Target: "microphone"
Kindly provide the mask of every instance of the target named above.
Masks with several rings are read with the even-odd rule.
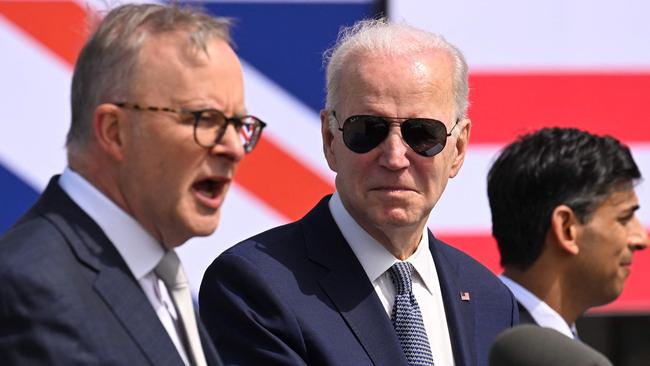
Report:
[[[524,324],[504,331],[497,337],[489,353],[489,366],[613,366],[611,362],[602,354],[581,342],[570,338],[553,329],[529,324]]]

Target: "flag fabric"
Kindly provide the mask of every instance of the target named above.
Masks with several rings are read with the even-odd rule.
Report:
[[[644,176],[650,176],[650,125],[645,107],[650,83],[650,48],[644,47],[644,37],[650,33],[650,26],[641,18],[650,8],[642,0],[628,1],[618,8],[601,1],[576,1],[566,4],[560,0],[532,4],[511,0],[450,2],[388,1],[389,16],[443,34],[466,53],[470,66],[470,116],[474,122],[468,158],[459,176],[450,181],[428,224],[436,236],[467,252],[498,273],[498,252],[490,234],[490,217],[485,185],[487,169],[500,148],[519,134],[547,125],[575,126],[599,133],[609,133],[629,144]],[[179,250],[192,287],[197,290],[206,266],[225,249],[250,235],[302,217],[322,196],[334,190],[333,175],[323,158],[318,111],[324,106],[324,86],[323,51],[334,44],[340,27],[374,14],[376,2],[364,0],[297,1],[251,1],[206,2],[203,7],[215,14],[233,17],[235,49],[243,61],[247,110],[269,124],[254,152],[245,157],[225,203],[219,228],[209,237],[193,239]],[[78,51],[87,36],[87,19],[105,9],[102,1],[0,1],[0,105],[2,109],[0,141],[0,232],[4,231],[34,201],[51,176],[61,172],[66,163],[64,144],[70,118],[69,102],[71,74]],[[650,310],[650,289],[642,283],[650,274],[650,254],[643,252],[637,255],[623,296],[604,310],[629,311]],[[642,208],[639,216],[646,227],[650,227],[650,189],[643,183],[637,188]],[[469,293],[461,293],[461,300],[469,300]]]
[[[650,2],[639,0],[616,2],[601,0],[550,0],[539,2],[510,0],[482,1],[478,0],[421,2],[405,0],[388,2],[388,12],[393,20],[404,20],[418,27],[441,33],[464,52],[470,67],[470,115],[473,125],[468,156],[459,177],[449,183],[442,205],[436,206],[430,225],[435,233],[450,237],[452,243],[471,253],[498,273],[498,253],[494,242],[490,237],[491,222],[486,190],[486,174],[499,149],[519,135],[546,126],[576,127],[600,134],[609,134],[629,145],[646,181],[650,176],[650,113],[648,109],[650,85],[650,47],[646,47],[650,24],[645,18],[650,12]],[[614,311],[650,311],[650,288],[645,282],[650,275],[650,251],[635,253],[632,272],[619,299],[604,309]],[[636,188],[641,207],[637,215],[646,228],[650,228],[650,183],[643,182]]]

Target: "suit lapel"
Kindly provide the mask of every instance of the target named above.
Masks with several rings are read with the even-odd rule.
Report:
[[[39,210],[59,228],[80,261],[97,272],[94,287],[98,295],[102,298],[118,320],[153,365],[182,365],[182,361],[169,337],[141,288],[130,272],[124,261],[96,223],[77,206],[58,185],[56,177],[49,184],[41,199]]]
[[[430,250],[435,263],[437,272],[439,279],[452,346],[456,365],[472,365],[476,364],[474,329],[474,307],[471,301],[471,294],[468,287],[460,280],[459,273],[462,269],[452,265],[442,252],[437,249],[438,242],[429,231],[429,236]],[[463,300],[460,294],[468,292],[469,300]]]
[[[381,303],[377,297],[364,272],[359,274],[356,268],[343,269],[339,268],[333,270],[326,276],[321,279],[321,286],[335,305],[350,329],[355,335],[375,365],[406,365],[406,361],[391,323]],[[356,264],[349,263],[353,268]],[[361,266],[357,262],[356,266]]]
[[[99,272],[95,283],[95,288],[98,293],[112,310],[115,315],[153,365],[172,364],[182,364],[180,357],[151,305],[139,286],[129,273],[124,272],[121,268],[112,268],[106,267]]]
[[[336,307],[353,333],[375,365],[408,365],[391,323],[364,270],[340,232],[330,213],[327,202],[329,197],[325,197],[301,222],[308,254],[310,259],[329,269],[328,273],[320,279],[321,287]]]

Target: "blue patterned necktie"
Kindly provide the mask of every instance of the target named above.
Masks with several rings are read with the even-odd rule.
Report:
[[[388,270],[396,291],[396,295],[391,318],[392,322],[405,355],[410,365],[425,365],[429,366],[434,365],[433,357],[420,310],[412,290],[411,273],[413,268],[410,262],[397,262]]]

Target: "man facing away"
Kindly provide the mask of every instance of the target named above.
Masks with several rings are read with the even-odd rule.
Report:
[[[629,276],[634,252],[646,248],[648,244],[647,232],[634,214],[640,207],[633,184],[642,177],[628,148],[612,137],[601,137],[574,128],[546,128],[521,137],[506,147],[491,167],[488,177],[488,193],[492,214],[493,234],[497,241],[505,272],[501,278],[518,299],[521,322],[532,323],[553,328],[571,338],[576,338],[575,320],[589,308],[610,303],[621,294],[625,280]]]
[[[75,67],[72,85],[72,122],[67,141],[68,165],[62,175],[53,178],[36,204],[0,239],[0,357],[4,364],[57,365],[215,365],[222,364],[193,308],[188,286],[174,249],[192,237],[212,234],[219,222],[220,209],[240,159],[254,147],[265,123],[245,114],[241,65],[229,44],[229,22],[194,10],[162,5],[125,5],[109,12],[83,48]],[[242,138],[241,129],[252,131],[252,139]]]
[[[327,106],[321,111],[323,150],[330,168],[336,172],[336,193],[323,199],[299,221],[259,234],[229,249],[213,262],[204,276],[199,297],[201,314],[226,363],[249,365],[441,365],[486,365],[489,348],[498,333],[517,322],[516,302],[505,286],[487,269],[463,253],[436,239],[425,227],[430,213],[442,194],[449,178],[456,176],[465,158],[471,123],[466,117],[468,89],[467,66],[461,53],[441,37],[403,24],[392,24],[384,20],[366,20],[344,31],[329,57],[327,69]]]

